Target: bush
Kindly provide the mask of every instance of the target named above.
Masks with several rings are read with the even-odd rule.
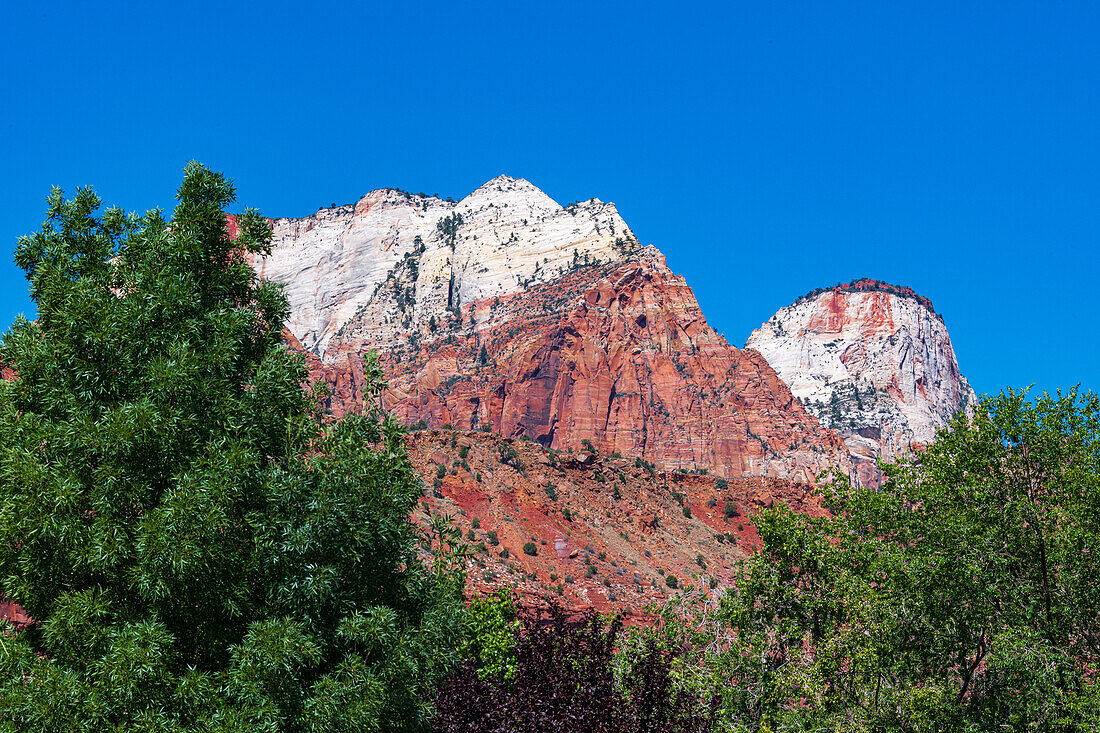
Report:
[[[685,504],[682,508],[682,513],[685,518],[692,518],[692,513],[690,507]]]
[[[489,530],[487,533],[487,538],[490,544],[494,546],[499,545],[499,540],[497,531],[493,530]]]
[[[678,580],[676,576],[672,574],[668,574],[665,578],[665,582],[668,587],[673,588],[678,588]]]
[[[545,487],[545,492],[549,498],[553,501],[557,501],[559,497],[554,484],[548,481]]]
[[[739,513],[736,504],[731,500],[728,499],[724,501],[724,515],[726,519],[738,516]]]
[[[480,676],[476,659],[461,666],[441,687],[436,698],[435,730],[439,733],[504,733],[544,731],[555,733],[589,733],[611,731],[618,733],[702,733],[713,729],[714,716],[691,693],[675,690],[671,669],[674,657],[652,640],[636,651],[634,664],[620,668],[614,654],[623,625],[618,617],[607,623],[593,612],[572,616],[555,604],[545,608],[518,610],[521,628],[514,632],[514,674],[507,678],[503,675]]]
[[[532,556],[536,556],[538,553],[538,549],[536,544],[532,542],[528,541],[523,545],[523,550],[526,555]]]
[[[499,458],[501,463],[511,465],[519,471],[524,471],[525,467],[516,450],[510,443],[502,443],[497,446]]]
[[[480,527],[480,519],[476,517],[471,520],[471,525],[473,529],[479,529]]]

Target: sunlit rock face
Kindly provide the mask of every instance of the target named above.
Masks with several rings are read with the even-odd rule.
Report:
[[[304,219],[275,219],[272,254],[257,264],[262,276],[283,283],[291,306],[290,330],[305,348],[324,357],[334,341],[370,348],[385,347],[401,335],[427,326],[461,305],[520,291],[528,286],[553,280],[580,263],[608,262],[637,247],[637,241],[613,205],[595,199],[563,207],[527,181],[503,176],[488,182],[458,202],[388,189],[371,192],[355,204],[322,210]]]
[[[962,375],[946,327],[928,300],[910,290],[867,279],[810,294],[778,312],[751,335],[745,347],[760,352],[803,404],[825,425],[841,433],[865,482],[874,483],[878,478],[873,464],[879,455],[890,460],[917,444],[928,443],[959,409],[972,409],[977,401],[973,390]]]
[[[378,350],[389,384],[382,403],[406,424],[473,429],[485,426],[508,437],[528,436],[551,449],[579,448],[586,439],[604,452],[641,457],[667,468],[704,469],[725,476],[765,475],[809,481],[827,465],[851,470],[843,440],[803,408],[762,356],[730,345],[708,325],[690,287],[670,270],[656,248],[642,247],[612,205],[594,200],[563,207],[526,181],[500,176],[458,202],[389,190],[373,192],[354,205],[325,210],[304,219],[275,219],[272,255],[254,264],[263,277],[284,283],[291,307],[288,339],[310,355],[314,375],[332,385],[331,409],[338,414],[357,409],[364,402],[363,353]]]

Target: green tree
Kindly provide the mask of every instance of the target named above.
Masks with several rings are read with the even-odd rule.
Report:
[[[778,507],[756,517],[764,549],[752,559],[725,606],[729,628],[737,630],[736,653],[724,668],[737,671],[730,710],[750,727],[791,728],[812,725],[834,730],[1095,730],[1100,723],[1100,694],[1095,673],[1100,666],[1100,590],[1095,582],[1100,559],[1100,404],[1094,394],[1043,395],[1034,400],[1012,390],[983,402],[972,419],[959,415],[924,452],[887,469],[883,490],[854,490],[838,479],[831,500],[839,515],[815,519]]]
[[[270,229],[260,214],[248,209],[235,220],[240,234],[230,238],[223,211],[236,197],[225,177],[192,163],[187,167],[170,222],[156,210],[138,218],[113,207],[97,218],[100,202],[88,188],[69,200],[54,189],[42,232],[19,240],[15,260],[27,273],[39,319],[18,321],[3,338],[0,357],[18,376],[0,385],[0,580],[5,593],[39,623],[5,639],[0,655],[0,730],[296,731],[417,730],[428,717],[422,699],[457,644],[460,581],[449,571],[426,568],[409,515],[421,489],[400,442],[401,429],[371,402],[360,415],[330,423],[315,406],[322,395],[300,388],[307,376],[302,359],[281,344],[287,304],[278,287],[257,281],[247,259],[269,251]],[[365,360],[372,395],[383,387],[377,361]]]

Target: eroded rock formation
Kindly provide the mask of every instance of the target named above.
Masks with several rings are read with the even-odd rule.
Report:
[[[408,425],[486,427],[511,438],[527,435],[550,449],[580,448],[585,439],[602,451],[642,457],[666,468],[705,468],[723,476],[765,475],[811,480],[826,466],[850,467],[842,440],[807,413],[760,355],[733,347],[709,327],[689,286],[669,271],[660,252],[640,245],[612,205],[594,200],[562,208],[528,182],[500,176],[457,203],[389,190],[371,193],[355,205],[326,210],[302,220],[275,220],[273,254],[255,265],[262,276],[284,283],[291,302],[290,330],[295,344],[313,355],[314,372],[332,385],[335,414],[355,409],[364,401],[362,354],[377,349],[390,384],[383,403]]]
[[[880,456],[891,459],[915,445],[928,443],[959,409],[972,409],[977,398],[961,372],[945,325],[928,300],[907,289],[870,280],[863,280],[815,292],[780,310],[750,336],[746,346],[761,353],[800,401],[826,425],[842,434],[864,482],[876,481],[875,460]]]

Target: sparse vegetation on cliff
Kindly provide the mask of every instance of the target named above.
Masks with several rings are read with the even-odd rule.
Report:
[[[793,306],[811,299],[825,292],[833,291],[840,292],[883,292],[917,301],[930,312],[936,314],[930,299],[918,294],[909,287],[896,285],[870,278],[861,278],[847,283],[838,283],[832,286],[816,288],[799,297],[794,301]],[[777,322],[777,327],[782,331],[782,324]]]

